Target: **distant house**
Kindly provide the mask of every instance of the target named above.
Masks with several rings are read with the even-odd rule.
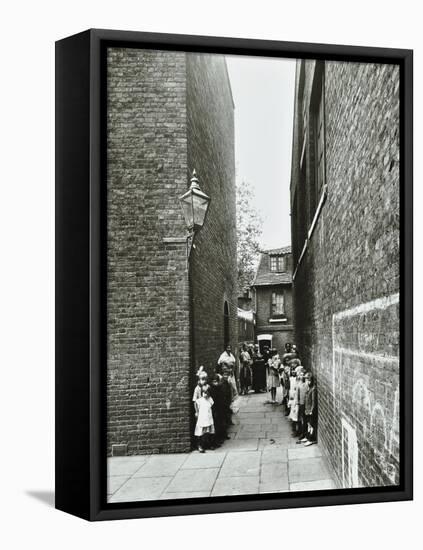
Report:
[[[255,279],[252,286],[255,291],[256,337],[262,337],[267,334],[272,337],[272,347],[276,348],[279,352],[283,351],[285,343],[293,341],[293,314],[292,291],[292,261],[291,246],[264,251],[262,251]]]
[[[240,348],[243,343],[253,343],[255,336],[255,327],[256,319],[255,321],[254,301],[253,292],[249,288],[244,291],[243,295],[238,296],[238,307],[237,311],[238,325],[238,347]]]

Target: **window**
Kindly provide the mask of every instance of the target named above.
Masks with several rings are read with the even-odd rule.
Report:
[[[278,291],[280,292],[272,292],[272,316],[280,315],[284,315],[285,311],[284,310],[284,295],[283,291]]]
[[[284,256],[276,255],[271,255],[270,258],[270,270],[273,272],[281,272],[286,271],[285,262],[285,258]]]

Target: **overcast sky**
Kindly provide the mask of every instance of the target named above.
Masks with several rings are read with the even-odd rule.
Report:
[[[293,111],[295,68],[295,60],[289,60],[257,57],[235,56],[226,56],[235,106],[235,118],[236,162],[237,181],[249,181],[255,193],[255,204],[263,220],[262,248],[275,248],[291,244],[289,193],[292,140]]]

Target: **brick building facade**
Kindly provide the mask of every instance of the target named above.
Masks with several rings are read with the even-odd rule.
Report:
[[[253,285],[255,296],[256,326],[256,336],[267,334],[273,335],[272,346],[277,349],[279,353],[283,353],[285,343],[293,341],[293,310],[292,287],[292,260],[291,247],[287,247],[269,250],[261,252],[259,263]]]
[[[115,444],[127,445],[127,454],[183,452],[190,450],[192,426],[191,394],[196,370],[200,364],[212,369],[224,346],[225,339],[237,341],[234,131],[234,107],[224,57],[215,55],[202,55],[129,48],[110,48],[108,52],[107,232],[108,290],[107,308],[108,336],[107,371],[108,453]],[[192,169],[196,169],[202,190],[212,199],[204,226],[195,236],[188,266],[183,238],[187,232],[177,198],[187,190]]]
[[[399,480],[399,69],[395,65],[298,61],[296,75],[293,154],[291,190],[292,234],[294,269],[293,276],[296,338],[304,365],[313,370],[317,378],[319,405],[319,441],[334,469],[341,487],[371,486],[397,484]]]

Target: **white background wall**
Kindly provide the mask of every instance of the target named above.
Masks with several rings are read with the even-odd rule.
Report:
[[[0,416],[1,421],[0,488],[1,539],[3,548],[85,548],[95,544],[97,548],[136,547],[192,547],[200,545],[207,549],[232,543],[236,548],[285,547],[329,549],[341,547],[345,549],[372,548],[394,549],[419,546],[421,537],[422,489],[421,402],[416,404],[415,502],[160,519],[136,520],[91,524],[57,511],[30,493],[39,492],[48,500],[53,489],[54,445],[54,41],[90,27],[362,45],[415,48],[415,139],[416,270],[421,266],[422,218],[419,211],[422,201],[422,171],[418,153],[422,151],[422,30],[417,1],[359,0],[352,2],[303,0],[287,2],[262,0],[235,2],[216,0],[207,3],[193,0],[144,1],[76,0],[67,2],[39,0],[34,2],[3,2],[1,7],[0,152],[0,252],[0,319],[1,327]],[[418,315],[422,297],[421,286],[416,286],[416,320],[415,387],[422,385],[418,341],[423,325]]]

